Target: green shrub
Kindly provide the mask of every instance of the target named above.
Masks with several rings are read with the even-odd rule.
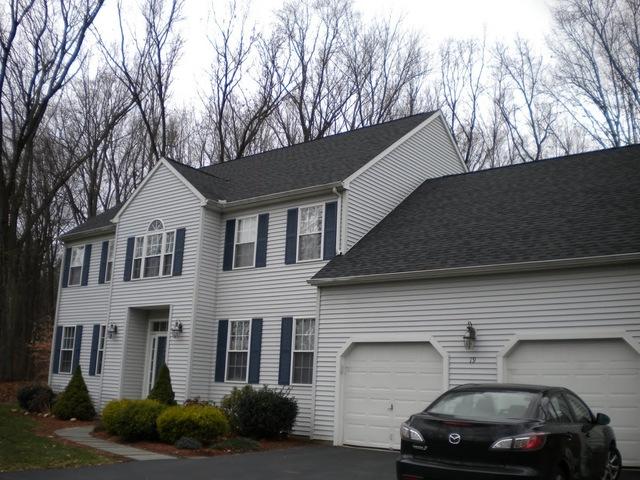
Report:
[[[208,443],[227,433],[229,429],[228,421],[223,412],[218,408],[211,406],[176,406],[167,408],[158,418],[157,423],[158,432],[161,440],[172,444],[182,437],[192,437],[204,443]]]
[[[52,409],[52,413],[58,418],[66,420],[71,418],[75,418],[79,420],[91,420],[95,417],[96,413],[87,388],[82,375],[79,364],[75,369],[72,377],[66,388],[60,395],[55,402]]]
[[[151,400],[156,400],[166,405],[176,405],[174,390],[172,389],[170,371],[166,364],[163,364],[159,372],[154,386],[147,398]]]
[[[222,407],[228,417],[232,430],[239,435],[256,439],[280,437],[289,433],[293,427],[298,411],[297,402],[282,390],[276,390],[265,387],[259,390],[255,390],[248,385],[241,389],[235,389],[222,400]]]
[[[22,387],[17,393],[17,399],[21,407],[26,411],[38,413],[47,412],[50,408],[53,402],[55,395],[49,386],[45,384],[34,383]]]
[[[102,413],[102,423],[107,432],[113,435],[116,435],[127,441],[148,440],[153,440],[157,438],[157,432],[156,423],[159,416],[167,407],[156,400],[150,400],[113,400],[106,405]]]

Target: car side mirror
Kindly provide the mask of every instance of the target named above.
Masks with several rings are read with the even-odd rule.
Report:
[[[595,423],[599,425],[608,425],[610,422],[610,418],[608,415],[601,413],[597,413]]]

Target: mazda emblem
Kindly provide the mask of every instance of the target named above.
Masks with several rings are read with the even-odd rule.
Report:
[[[448,438],[449,438],[449,443],[456,445],[460,443],[461,441],[461,435],[457,433],[451,433]]]

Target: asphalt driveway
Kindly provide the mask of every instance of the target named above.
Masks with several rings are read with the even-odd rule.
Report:
[[[0,480],[33,480],[38,479],[59,480],[118,480],[123,479],[148,480],[238,480],[247,478],[270,480],[284,480],[288,479],[323,480],[329,479],[338,480],[395,480],[395,467],[394,463],[397,453],[391,452],[323,446],[306,446],[292,449],[249,454],[216,457],[203,459],[142,461],[96,467],[60,470],[37,471],[0,474]],[[640,480],[640,471],[627,472],[622,475],[622,480]]]

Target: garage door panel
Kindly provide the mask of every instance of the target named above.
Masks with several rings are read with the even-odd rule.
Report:
[[[399,429],[400,423],[414,413],[421,410],[441,392],[443,381],[443,362],[439,353],[429,343],[365,343],[354,345],[343,361],[343,443],[352,445],[382,447],[382,448],[399,447],[399,439],[396,433]]]
[[[640,467],[640,355],[622,339],[599,339],[597,340],[565,340],[525,341],[518,344],[505,359],[505,381],[517,383],[531,383],[567,387],[581,396],[594,412],[603,412],[611,417],[620,450],[625,464]]]

